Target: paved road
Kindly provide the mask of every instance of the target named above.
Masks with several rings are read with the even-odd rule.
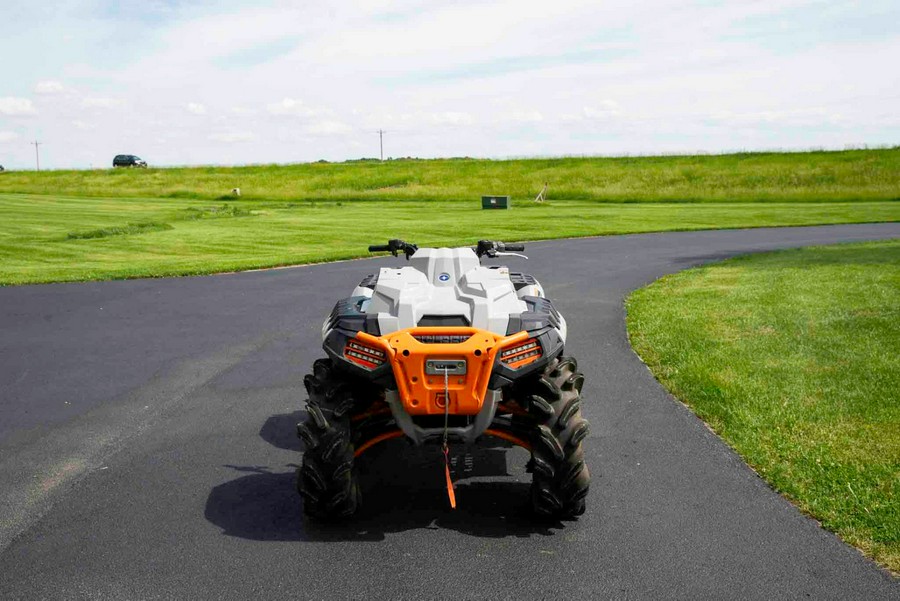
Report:
[[[730,598],[899,599],[900,584],[772,492],[704,425],[663,391],[627,345],[622,297],[663,274],[741,253],[794,246],[900,236],[900,224],[653,234],[529,244],[530,262],[507,261],[536,274],[570,320],[570,347],[587,375],[585,412],[594,427],[586,448],[594,479],[586,515],[576,522],[532,523],[526,511],[528,481],[523,450],[489,446],[457,450],[460,509],[446,511],[435,451],[411,449],[395,440],[362,459],[367,506],[354,524],[319,528],[302,520],[292,479],[300,454],[294,431],[303,395],[302,376],[318,355],[319,326],[336,298],[346,295],[360,277],[392,259],[195,278],[0,288],[0,599],[304,598]]]

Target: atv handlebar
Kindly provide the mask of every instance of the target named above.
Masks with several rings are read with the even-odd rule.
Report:
[[[418,246],[414,244],[408,243],[398,239],[390,239],[387,245],[370,245],[368,248],[369,252],[379,252],[386,251],[391,252],[393,256],[397,256],[400,252],[404,253],[407,259],[418,250]]]
[[[479,258],[485,256],[492,258],[496,257],[498,253],[514,251],[524,251],[525,249],[524,244],[517,244],[505,243],[500,241],[480,240],[475,250],[475,251]]]
[[[479,258],[486,256],[490,258],[495,258],[500,253],[515,251],[524,251],[526,247],[522,244],[505,243],[500,241],[480,240],[474,250]],[[386,245],[368,245],[369,252],[391,252],[394,256],[398,256],[401,251],[408,259],[419,249],[416,244],[408,243],[398,239],[390,239]]]

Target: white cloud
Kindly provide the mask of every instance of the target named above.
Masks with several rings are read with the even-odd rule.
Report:
[[[8,131],[0,131],[0,143],[4,143],[14,141],[18,139],[19,137],[17,133]]]
[[[207,112],[206,106],[199,103],[189,102],[186,106],[186,110],[190,113],[194,115],[205,115]]]
[[[301,117],[306,118],[313,117],[321,114],[325,111],[314,109],[306,105],[302,100],[287,97],[278,102],[268,104],[266,108],[270,114],[280,116],[284,115]]]
[[[532,122],[538,122],[543,121],[543,116],[541,112],[536,110],[514,110],[505,114],[504,117],[508,120],[515,122],[521,122],[525,123]]]
[[[354,130],[350,126],[345,123],[338,121],[325,120],[325,121],[316,122],[309,125],[304,129],[306,133],[311,135],[324,136],[345,135],[350,133]]]
[[[728,111],[720,111],[712,114],[711,119],[717,122],[739,126],[766,125],[777,125],[803,127],[827,125],[839,125],[847,120],[839,113],[819,107],[784,111],[760,111],[740,113],[735,113]]]
[[[71,123],[75,128],[84,131],[92,130],[96,127],[94,124],[88,123],[81,120],[73,120]]]
[[[208,139],[215,142],[232,143],[250,142],[256,139],[256,137],[253,133],[247,132],[227,132],[225,133],[218,133],[209,135]]]
[[[14,97],[4,97],[0,99],[0,114],[10,116],[29,116],[36,115],[38,112],[31,100],[29,99]]]
[[[426,116],[427,120],[436,125],[468,125],[474,123],[474,119],[471,114],[466,112],[454,111],[445,111],[447,112],[433,113]]]
[[[847,143],[894,144],[900,139],[900,121],[895,107],[900,88],[894,57],[900,56],[900,33],[886,25],[900,19],[900,6],[886,1],[851,4],[818,0],[774,0],[732,3],[610,0],[496,0],[452,2],[445,0],[350,0],[340,3],[273,2],[251,6],[172,3],[151,21],[109,13],[97,20],[94,3],[81,4],[78,11],[59,11],[50,24],[35,3],[21,3],[13,36],[0,36],[0,56],[18,57],[3,69],[10,96],[63,88],[62,92],[0,102],[0,129],[17,131],[4,116],[40,113],[40,136],[49,140],[70,136],[72,151],[59,160],[85,165],[89,153],[114,154],[128,148],[152,157],[155,164],[332,160],[378,155],[378,129],[385,129],[385,153],[394,156],[494,156],[640,153],[757,148],[844,147]],[[4,146],[6,164],[31,162],[26,143]],[[34,58],[17,50],[33,38],[47,40],[45,51]],[[109,48],[122,48],[121,39],[129,39],[126,50],[111,60]],[[214,98],[227,104],[190,109]],[[314,143],[298,143],[304,136],[315,137]]]
[[[61,93],[66,89],[59,81],[48,80],[46,81],[41,81],[36,84],[34,91],[38,94],[49,95]]]
[[[587,106],[583,107],[582,112],[584,116],[589,119],[606,119],[618,116],[620,113],[619,105],[615,100],[605,99],[592,106]]]
[[[120,107],[124,105],[124,101],[120,99],[105,97],[84,97],[81,102],[81,106],[85,108],[99,108],[108,109]]]
[[[361,114],[365,129],[374,129],[382,127],[389,127],[400,130],[423,129],[451,126],[470,126],[476,124],[476,118],[469,112],[448,110],[439,112],[423,111],[404,113],[381,112],[377,113],[367,113]],[[353,116],[360,115],[361,111],[352,111]]]

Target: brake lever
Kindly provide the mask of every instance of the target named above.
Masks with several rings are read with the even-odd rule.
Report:
[[[522,258],[528,261],[528,257],[525,255],[513,252],[503,251],[496,251],[490,258],[501,256],[514,256]]]

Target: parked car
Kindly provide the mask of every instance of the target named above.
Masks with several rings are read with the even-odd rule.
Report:
[[[145,168],[148,166],[146,161],[142,160],[141,158],[134,155],[127,155],[124,154],[120,155],[115,155],[113,162],[113,167],[136,167]]]

